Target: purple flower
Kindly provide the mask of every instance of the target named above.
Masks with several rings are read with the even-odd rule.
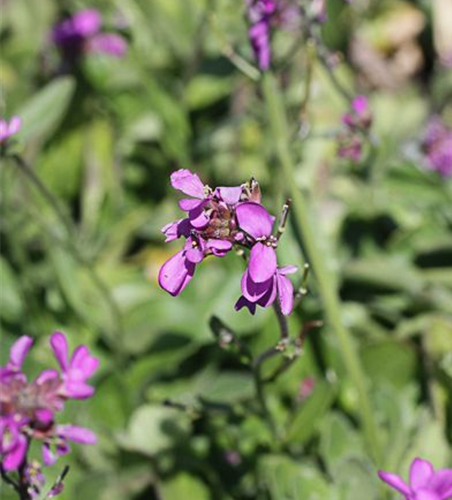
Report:
[[[409,485],[399,476],[390,472],[380,471],[378,474],[381,479],[394,489],[403,494],[406,500],[450,500],[452,497],[452,469],[446,469],[434,471],[433,465],[429,462],[419,458],[415,458],[411,464],[409,476]]]
[[[452,176],[452,130],[444,122],[440,116],[435,115],[430,120],[427,125],[423,139],[422,146],[425,156],[425,161],[428,168],[436,171],[444,177]]]
[[[248,36],[259,68],[263,71],[269,70],[271,60],[271,32],[274,27],[290,28],[295,27],[300,16],[300,12],[295,3],[290,0],[245,0],[247,8],[247,14],[250,25]]]
[[[82,399],[91,397],[95,390],[85,382],[91,377],[98,367],[99,362],[97,358],[91,356],[87,347],[83,345],[76,348],[70,360],[68,358],[68,345],[66,337],[60,332],[55,332],[51,337],[50,343],[62,371],[62,377],[63,383],[59,393],[67,398]]]
[[[18,116],[14,116],[8,121],[0,118],[0,145],[6,143],[7,139],[19,132],[22,124],[21,120]]]
[[[79,399],[91,396],[95,390],[86,384],[86,380],[93,374],[98,365],[98,360],[91,356],[86,346],[77,346],[69,362],[67,341],[63,333],[57,332],[51,337],[51,344],[63,373],[53,369],[44,369],[30,384],[22,370],[23,362],[34,341],[28,336],[22,336],[11,346],[9,359],[5,367],[0,367],[1,390],[0,395],[0,444],[1,464],[5,471],[17,470],[26,460],[30,442],[35,438],[43,443],[43,457],[46,465],[54,462],[50,449],[51,444],[57,447],[57,455],[69,451],[68,440],[84,444],[94,444],[95,435],[87,429],[69,425],[56,425],[55,414],[63,410],[65,401],[69,398]],[[36,494],[42,478],[33,476],[31,468],[29,486]]]
[[[344,114],[342,118],[343,123],[347,126],[352,129],[356,129],[367,130],[370,126],[372,122],[372,114],[370,109],[369,102],[367,97],[362,95],[358,95],[352,100],[351,107],[351,112]]]
[[[76,13],[71,17],[62,21],[53,28],[52,39],[55,44],[61,51],[68,60],[74,62],[84,53],[101,53],[118,57],[124,56],[127,50],[127,43],[125,39],[119,35],[111,33],[106,33],[102,32],[102,21],[101,14],[95,9],[85,9]]]

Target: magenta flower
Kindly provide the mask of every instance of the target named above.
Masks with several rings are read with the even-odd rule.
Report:
[[[122,36],[112,33],[106,33],[102,32],[102,21],[101,14],[95,9],[85,9],[76,13],[71,17],[62,21],[53,28],[52,39],[55,44],[61,51],[67,60],[74,62],[85,53],[101,53],[117,57],[123,57],[127,50],[127,42]]]
[[[0,145],[5,143],[10,137],[18,133],[22,125],[21,120],[18,116],[14,116],[8,121],[0,118]]]
[[[271,33],[273,28],[290,28],[295,27],[300,16],[300,12],[295,3],[290,0],[245,0],[247,9],[247,14],[250,25],[248,35],[254,54],[257,63],[260,70],[265,71],[269,69],[271,62]]]
[[[85,381],[92,376],[98,365],[98,360],[91,356],[86,346],[77,347],[69,361],[67,341],[63,333],[57,332],[51,337],[51,344],[63,373],[53,369],[44,370],[30,383],[22,369],[25,358],[34,341],[29,336],[22,336],[11,347],[9,359],[5,367],[0,367],[1,390],[0,395],[0,443],[1,465],[6,473],[23,468],[30,471],[28,487],[35,491],[42,483],[42,478],[34,476],[28,457],[31,442],[36,439],[42,443],[42,453],[45,466],[54,463],[57,457],[69,451],[68,441],[86,444],[94,444],[96,440],[94,433],[88,429],[71,425],[60,425],[55,422],[56,413],[63,410],[65,402],[70,398],[77,399],[90,397],[94,391]],[[55,448],[55,453],[51,452],[51,448]],[[28,478],[27,473],[23,477]]]
[[[166,225],[162,230],[166,237],[166,242],[185,237],[184,247],[167,261],[163,265],[159,273],[158,281],[161,287],[175,297],[181,293],[193,277],[197,266],[208,256],[224,257],[236,245],[250,250],[249,266],[242,280],[242,295],[235,306],[237,310],[246,307],[254,314],[257,305],[268,307],[278,298],[281,311],[287,316],[293,309],[293,287],[286,275],[295,272],[296,268],[292,266],[278,268],[276,252],[278,238],[272,234],[274,219],[260,203],[261,196],[258,184],[252,179],[249,183],[235,187],[220,187],[213,189],[203,184],[197,175],[187,170],[183,169],[171,174],[171,185],[191,198],[182,199],[179,203],[179,207],[187,212],[187,217]]]
[[[419,458],[415,458],[411,464],[409,476],[409,485],[399,476],[390,472],[380,471],[378,474],[381,479],[404,496],[406,500],[452,500],[452,469],[446,469],[434,471],[433,465],[429,462]]]
[[[431,169],[436,171],[444,177],[452,176],[452,129],[446,125],[440,116],[435,115],[428,122],[422,144],[422,148],[425,155],[425,161],[427,168]]]

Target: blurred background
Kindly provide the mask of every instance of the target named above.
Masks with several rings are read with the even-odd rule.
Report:
[[[210,327],[212,315],[224,322],[256,354],[276,342],[279,328],[271,310],[234,312],[244,263],[234,255],[204,262],[183,294],[175,299],[159,288],[156,279],[160,265],[180,248],[180,241],[164,245],[160,227],[182,216],[168,177],[177,168],[190,168],[211,186],[241,184],[253,176],[260,182],[264,204],[277,215],[282,204],[282,181],[248,39],[245,2],[241,0],[113,0],[109,2],[1,0],[0,116],[20,115],[24,124],[9,149],[24,158],[29,170],[21,170],[11,158],[1,159],[1,279],[2,365],[7,361],[9,345],[20,335],[33,335],[37,343],[27,360],[30,376],[53,363],[47,339],[56,328],[67,333],[72,346],[85,342],[101,360],[101,367],[95,379],[96,397],[68,408],[62,419],[92,428],[99,436],[98,446],[77,446],[46,474],[55,478],[65,464],[71,465],[63,498],[111,500],[252,500],[377,500],[385,498],[359,426],[357,393],[349,378],[336,339],[328,324],[309,333],[301,358],[268,389],[268,405],[289,438],[283,449],[275,449],[269,429],[252,412],[255,397],[251,374],[235,352],[221,348]],[[405,474],[412,459],[419,454],[439,467],[452,467],[452,180],[429,166],[425,142],[426,126],[435,114],[450,128],[452,121],[452,3],[448,0],[328,0],[327,17],[319,32],[331,58],[334,76],[351,95],[367,94],[373,118],[371,133],[357,162],[338,156],[338,142],[349,103],[296,27],[277,31],[273,38],[274,62],[285,96],[299,188],[308,194],[312,218],[325,264],[336,273],[340,286],[342,320],[352,332],[371,385],[370,393],[386,462],[378,466]],[[101,11],[103,31],[118,35],[127,50],[88,50],[74,57],[52,40],[52,26],[87,6]],[[291,332],[298,332],[308,321],[325,319],[314,276],[308,276],[308,292],[290,318]],[[278,249],[281,263],[302,266],[306,261],[299,251],[299,238],[290,225]],[[269,374],[278,362],[272,360],[265,364]]]

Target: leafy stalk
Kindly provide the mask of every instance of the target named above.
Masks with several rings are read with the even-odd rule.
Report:
[[[283,100],[277,83],[272,73],[268,72],[263,79],[263,92],[267,107],[268,118],[278,158],[282,168],[282,174],[292,199],[293,217],[294,223],[302,236],[313,271],[317,279],[323,303],[329,322],[337,336],[344,361],[359,397],[359,409],[367,443],[374,459],[378,463],[381,457],[377,429],[368,395],[368,389],[364,372],[352,336],[342,323],[338,293],[334,278],[323,261],[309,218],[309,206],[302,191],[297,187],[295,176],[295,167],[292,159],[288,140],[289,133]]]

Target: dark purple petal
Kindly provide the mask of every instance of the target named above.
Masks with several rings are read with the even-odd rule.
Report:
[[[433,475],[428,483],[428,488],[437,493],[441,498],[441,500],[448,500],[452,498],[452,469],[443,469],[438,471]]]
[[[273,277],[277,268],[277,261],[275,249],[260,242],[258,242],[251,248],[248,270],[249,268],[249,274],[252,280],[256,283],[261,283],[266,281]]]
[[[245,298],[246,297],[241,296],[236,303],[234,307],[236,311],[238,311],[244,307],[247,307],[249,311],[252,315],[254,315],[256,310],[256,304],[252,303]]]
[[[277,285],[280,304],[282,314],[287,316],[291,314],[293,307],[293,287],[290,279],[283,275],[277,272]]]
[[[185,250],[182,250],[165,262],[160,270],[158,278],[159,285],[171,295],[176,296],[181,293],[192,277],[195,270],[195,265],[187,261],[185,257]]]
[[[123,57],[126,54],[128,47],[127,41],[121,36],[117,34],[109,33],[100,33],[90,39],[88,45],[88,51],[99,54],[104,54],[119,58]]]
[[[172,223],[170,223],[163,227],[161,230],[166,236],[165,242],[172,241],[181,237],[182,236],[188,237],[190,233],[191,227],[190,223],[188,218],[184,218]]]
[[[203,199],[205,194],[204,186],[198,176],[187,169],[181,169],[171,174],[171,185],[176,189],[181,191],[185,194],[196,198]]]
[[[226,255],[233,247],[233,243],[229,241],[225,240],[213,239],[209,239],[206,243],[206,248],[210,250],[214,255],[218,257],[222,257]]]
[[[89,429],[82,427],[70,425],[65,425],[57,427],[57,432],[60,436],[70,440],[77,443],[84,444],[94,444],[98,441],[95,433]]]
[[[20,370],[25,358],[33,343],[33,339],[31,337],[24,335],[19,338],[12,346],[10,351],[10,355],[9,364],[12,369]]]
[[[236,187],[220,187],[215,190],[215,194],[224,202],[229,205],[234,205],[238,203],[240,199],[242,192],[242,186]]]
[[[416,489],[420,488],[425,486],[430,478],[434,472],[433,465],[429,462],[425,460],[419,458],[415,458],[411,464],[409,476],[411,488]]]
[[[254,238],[260,238],[271,234],[275,218],[269,214],[263,206],[253,202],[245,202],[237,206],[236,211],[237,220],[240,228]]]
[[[58,363],[63,371],[66,371],[69,365],[68,362],[68,345],[67,340],[65,336],[62,332],[57,331],[51,336],[50,341],[51,346],[53,350]]]
[[[252,280],[249,273],[249,270],[247,269],[244,274],[241,281],[241,287],[243,296],[248,300],[253,303],[257,302],[260,299],[266,294],[267,294],[272,287],[274,287],[274,280],[273,276],[268,280],[262,283],[257,283]]]
[[[210,221],[210,217],[205,213],[204,208],[205,203],[201,202],[197,207],[189,212],[189,217],[190,223],[192,227],[199,230],[204,229],[208,225]]]
[[[378,471],[378,475],[382,481],[386,482],[389,486],[406,495],[410,494],[410,489],[400,476],[388,472],[382,471]]]
[[[277,288],[275,278],[274,276],[270,281],[271,281],[272,285],[264,296],[257,301],[257,302],[260,306],[265,308],[268,307],[273,304],[277,296]]]

